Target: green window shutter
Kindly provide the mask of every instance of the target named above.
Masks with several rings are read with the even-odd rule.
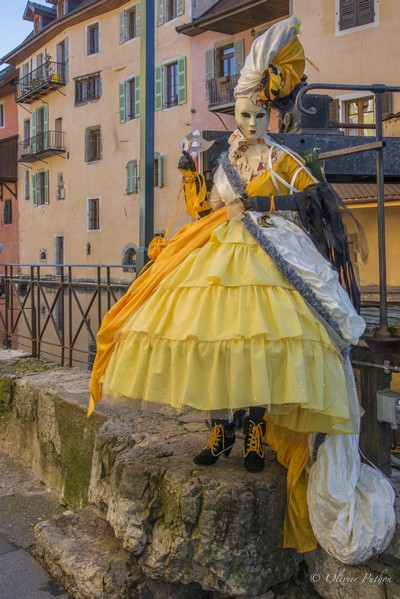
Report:
[[[140,3],[139,3],[137,4],[136,5],[135,15],[136,19],[136,36],[140,36],[140,14],[141,10]]]
[[[177,16],[184,14],[185,8],[185,0],[177,0]]]
[[[119,106],[120,122],[123,123],[126,121],[126,108],[125,87],[125,82],[119,84]]]
[[[156,22],[157,26],[159,26],[163,24],[164,20],[164,0],[155,0],[157,1],[156,8]]]
[[[49,145],[49,127],[48,108],[48,104],[45,104],[43,108],[43,145],[44,149],[47,149]]]
[[[32,111],[32,152],[35,153],[36,151],[36,134],[37,129],[36,126],[37,118],[36,109]]]
[[[138,117],[140,114],[140,77],[141,76],[137,75],[134,80],[135,94],[135,117]]]
[[[125,42],[125,11],[121,11],[119,14],[119,44],[121,44]]]
[[[49,204],[49,171],[45,171],[44,174],[44,194],[45,204]]]
[[[126,167],[127,173],[127,193],[129,194],[138,193],[138,188],[137,165],[137,160],[133,160],[128,162]]]
[[[32,190],[33,206],[37,206],[38,203],[37,198],[37,176],[36,174],[32,174]]]
[[[162,73],[162,66],[157,66],[155,69],[155,110],[157,111],[162,109],[163,108],[163,104]]]
[[[244,40],[242,39],[240,40],[236,40],[234,43],[234,52],[235,70],[235,74],[241,73],[240,72],[244,65]]]
[[[179,105],[183,104],[187,102],[186,79],[186,57],[180,57],[177,62],[178,64],[178,103]]]

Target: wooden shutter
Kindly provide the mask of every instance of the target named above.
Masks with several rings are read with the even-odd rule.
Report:
[[[44,182],[44,202],[45,204],[49,204],[49,171],[47,170],[48,171],[44,171],[44,178],[43,176]]]
[[[125,10],[119,13],[119,44],[121,44],[125,42],[125,24],[126,20],[125,16],[126,16]]]
[[[155,69],[155,110],[157,111],[163,109],[163,94],[162,75],[163,71],[162,66],[156,66]]]
[[[369,24],[374,22],[374,0],[358,0],[357,23],[358,26]]]
[[[186,78],[186,57],[181,57],[177,59],[178,69],[178,106],[187,102]]]
[[[140,11],[141,13],[140,3],[137,3],[135,9],[136,28],[136,33],[135,31],[136,36],[139,36],[140,34]]]
[[[185,1],[183,0],[177,0],[177,16],[184,14],[185,10]]]
[[[35,108],[32,112],[32,153],[36,152],[36,145],[37,125],[36,127],[37,119],[37,111]]]
[[[357,0],[339,0],[340,4],[339,9],[339,29],[342,30],[348,29],[356,26],[356,22],[357,8],[356,4]]]
[[[37,206],[38,205],[37,190],[37,174],[32,174],[32,190],[33,206]]]
[[[215,50],[214,49],[206,51],[206,81],[212,80],[215,79]]]
[[[329,107],[329,121],[334,121],[339,122],[339,101],[338,99],[334,99],[330,102]]]
[[[126,167],[127,173],[127,181],[126,188],[127,194],[137,193],[137,160],[133,160],[128,162]]]
[[[135,99],[135,117],[138,117],[140,114],[140,77],[138,74],[134,79]]]
[[[240,40],[236,40],[234,43],[234,50],[235,70],[235,74],[238,74],[243,67],[244,65],[244,40],[242,39]]]
[[[382,114],[383,118],[385,118],[390,114],[392,113],[392,92],[386,92],[382,94]]]
[[[125,86],[126,88],[125,82],[119,84],[119,108],[120,122],[123,123],[126,121],[126,103]]]
[[[164,20],[164,0],[155,0],[157,1],[156,8],[156,22],[157,26],[159,26],[163,24]]]

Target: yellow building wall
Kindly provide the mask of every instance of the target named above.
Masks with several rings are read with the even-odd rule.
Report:
[[[20,231],[21,263],[35,263],[39,261],[39,249],[47,249],[48,263],[55,262],[55,235],[64,235],[65,263],[86,264],[102,263],[120,264],[124,247],[130,242],[139,247],[139,194],[126,194],[126,165],[130,160],[139,159],[139,117],[121,124],[119,118],[119,83],[140,72],[140,36],[119,45],[119,9],[69,28],[33,54],[32,59],[42,50],[51,55],[51,60],[56,61],[56,45],[68,37],[69,49],[69,80],[67,85],[42,98],[48,104],[49,130],[54,130],[55,119],[62,118],[67,153],[63,156],[52,156],[32,163],[31,175],[42,169],[49,169],[49,205],[33,207],[32,201],[21,201]],[[187,59],[187,104],[159,111],[155,115],[155,151],[163,156],[164,187],[155,189],[155,230],[165,229],[179,190],[181,178],[176,166],[183,139],[191,129],[190,92],[191,66]],[[189,17],[185,14],[156,28],[156,64],[182,56],[189,56],[190,38],[176,33],[175,28]],[[102,92],[100,99],[75,107],[75,89],[74,78],[101,70]],[[85,129],[93,125],[101,125],[102,139],[102,160],[92,163],[85,162]],[[87,200],[88,196],[101,197],[101,231],[87,231]],[[100,29],[100,52],[86,57],[86,25],[99,21]],[[63,173],[65,185],[65,200],[56,200],[57,175]],[[19,105],[19,138],[24,139],[23,121],[30,115]],[[24,189],[24,173],[28,166],[19,164],[20,189]],[[175,229],[190,220],[182,211],[176,221]],[[38,108],[44,104],[40,100],[29,106],[30,110]],[[89,242],[90,256],[85,252]],[[121,8],[131,5],[131,1]]]

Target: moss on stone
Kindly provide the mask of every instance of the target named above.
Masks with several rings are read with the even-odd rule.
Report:
[[[6,377],[0,377],[0,406],[6,404],[10,404],[12,401],[12,395],[14,384],[13,379]]]
[[[43,359],[29,358],[15,358],[17,359],[0,361],[0,374],[11,374],[16,376],[25,374],[45,372],[59,368],[61,367],[57,364]]]
[[[65,501],[72,507],[85,507],[88,503],[88,491],[91,473],[92,458],[96,431],[105,421],[106,417],[94,413],[89,420],[84,411],[79,407],[55,398],[55,415],[61,442],[61,461],[63,484],[62,494]]]

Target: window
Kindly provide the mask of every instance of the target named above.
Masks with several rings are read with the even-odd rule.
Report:
[[[140,35],[140,4],[135,4],[120,13],[119,30],[119,42],[120,44],[130,40]]]
[[[186,61],[185,57],[181,57],[174,61],[158,66],[155,70],[155,110],[172,107],[186,103],[187,99],[186,84]]]
[[[374,117],[374,101],[373,97],[365,97],[363,98],[354,99],[344,102],[345,118],[345,122],[357,124],[373,124],[375,120]],[[375,129],[369,129],[357,128],[351,129],[350,128],[346,130],[346,134],[350,135],[369,136],[375,136]]]
[[[12,224],[12,200],[4,200],[4,225],[11,224]]]
[[[159,26],[166,22],[170,21],[183,14],[185,10],[185,0],[157,0],[156,7],[156,12],[157,26]]]
[[[57,62],[56,69],[56,80],[63,81],[67,82],[69,77],[69,41],[67,37],[63,41],[56,45],[56,58]],[[54,81],[54,74],[53,79]]]
[[[84,104],[91,101],[97,100],[101,97],[102,91],[101,78],[99,72],[75,79],[75,105]]]
[[[5,115],[4,106],[4,102],[0,102],[0,128],[6,127],[5,126]]]
[[[240,39],[224,45],[218,46],[206,52],[206,81],[211,81],[221,77],[233,77],[239,74],[244,65],[244,40]],[[236,83],[236,77],[233,83]]]
[[[337,27],[337,31],[345,31],[356,27],[369,26],[378,24],[378,0],[336,0]]]
[[[32,175],[32,182],[33,204],[35,206],[44,205],[49,203],[49,172],[46,170],[44,170]]]
[[[157,187],[161,188],[163,185],[163,171],[162,167],[163,165],[162,161],[162,157],[157,151],[154,156],[154,186]]]
[[[120,122],[125,122],[133,119],[139,116],[140,112],[140,78],[138,74],[120,84],[119,88],[120,106]]]
[[[29,119],[24,119],[24,123],[23,127],[24,135],[23,144],[24,148],[25,148],[29,147],[30,143],[30,119],[28,118]]]
[[[100,230],[100,197],[88,197],[87,200],[87,230],[90,231],[96,230]]]
[[[30,201],[30,174],[29,170],[26,170],[24,174],[25,186],[25,201]]]
[[[62,172],[59,172],[57,176],[57,185],[56,196],[57,200],[64,200],[65,198],[65,185]]]
[[[87,42],[86,40],[87,48],[87,55],[93,55],[99,52],[100,35],[99,28],[99,23],[94,23],[94,24],[87,26]]]
[[[125,247],[123,251],[122,258],[123,272],[136,272],[136,248],[132,243],[128,243]]]
[[[60,18],[65,15],[65,4],[64,0],[62,0],[58,2],[57,7],[57,17]]]
[[[218,77],[227,76],[231,76],[235,74],[235,56],[234,45],[232,42],[229,46],[218,48],[216,52],[216,69]]]
[[[126,182],[126,190],[127,194],[138,193],[138,165],[137,160],[133,160],[128,162],[126,168],[127,181]]]
[[[100,126],[86,128],[85,159],[87,162],[91,162],[101,160],[102,156],[102,147],[101,130]]]

